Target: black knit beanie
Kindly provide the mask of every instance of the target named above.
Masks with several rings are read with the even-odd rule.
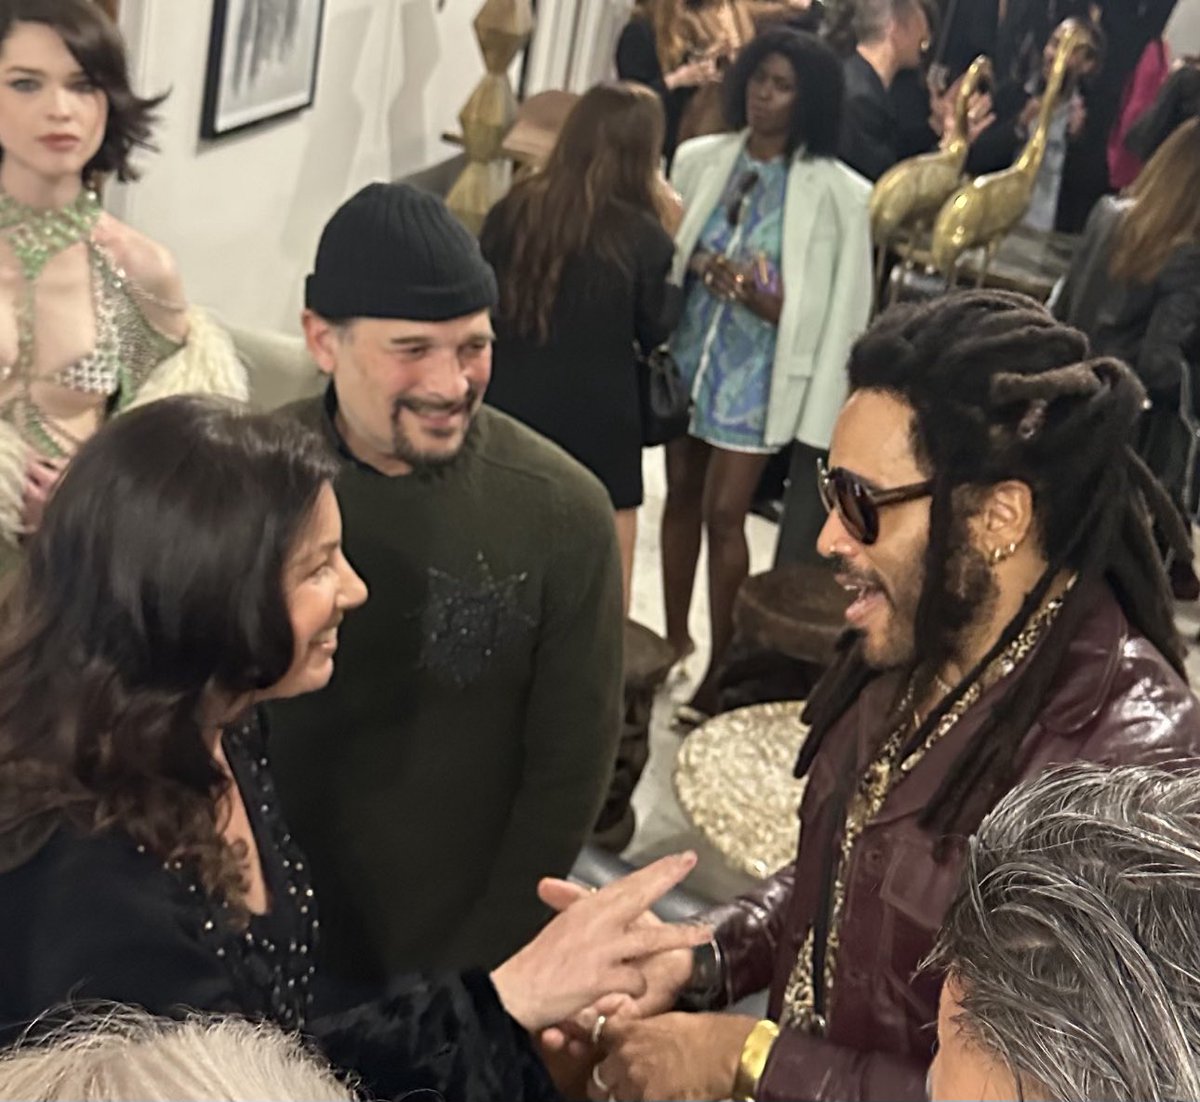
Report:
[[[339,320],[361,317],[440,321],[461,317],[495,306],[498,297],[495,276],[471,234],[450,213],[441,199],[405,184],[376,182],[366,186],[337,210],[322,232],[313,273],[306,280],[305,305],[326,319]]]

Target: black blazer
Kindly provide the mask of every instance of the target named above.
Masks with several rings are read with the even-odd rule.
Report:
[[[1128,206],[1127,202],[1107,196],[1094,207],[1054,310],[1058,316],[1088,334],[1096,354],[1122,358],[1135,370],[1155,402],[1177,411],[1180,407],[1182,374],[1200,369],[1200,245],[1181,245],[1171,253],[1162,269],[1150,283],[1134,284],[1115,281],[1108,270],[1117,233]]]
[[[493,373],[485,400],[556,442],[602,480],[616,509],[634,508],[642,503],[642,433],[637,361],[639,353],[648,353],[669,338],[682,309],[682,291],[668,280],[674,255],[674,242],[653,213],[614,203],[601,230],[626,261],[620,266],[592,249],[565,259],[549,322],[549,334],[544,342],[519,333],[497,312]],[[490,212],[480,235],[481,249],[503,282],[511,266],[516,244],[506,223],[511,201],[506,197]]]
[[[892,100],[879,75],[861,55],[855,52],[843,61],[846,88],[842,132],[839,151],[840,159],[870,181],[876,181],[899,159],[897,115]]]

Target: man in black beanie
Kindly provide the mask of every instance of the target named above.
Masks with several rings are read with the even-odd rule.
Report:
[[[535,895],[538,878],[566,874],[592,825],[607,787],[619,729],[622,614],[619,560],[608,497],[598,481],[556,446],[481,402],[490,377],[495,278],[473,239],[436,197],[399,184],[372,184],[350,199],[327,223],[307,285],[303,325],[310,353],[331,382],[324,396],[289,411],[324,435],[343,461],[336,488],[344,519],[346,552],[368,584],[371,599],[341,630],[337,673],[323,692],[270,707],[275,774],[289,821],[312,861],[328,965],[347,978],[367,980],[412,967],[492,967],[524,944],[549,915]]]

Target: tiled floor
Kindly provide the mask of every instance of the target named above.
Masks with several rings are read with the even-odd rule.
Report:
[[[624,856],[638,865],[663,854],[687,848],[696,848],[701,860],[686,885],[693,892],[715,900],[726,899],[752,883],[745,875],[728,867],[716,851],[705,845],[682,811],[673,793],[672,772],[681,737],[671,729],[670,718],[674,702],[686,700],[703,672],[709,639],[704,559],[702,555],[691,613],[690,631],[698,649],[685,665],[686,676],[665,686],[656,704],[651,732],[649,761],[633,799],[639,827]],[[635,565],[632,618],[660,632],[664,629],[659,550],[659,527],[665,487],[661,448],[645,452],[645,503],[641,512]],[[752,573],[771,568],[777,531],[775,526],[753,515],[747,520]],[[1178,622],[1187,639],[1194,644],[1200,624],[1200,605],[1179,606]],[[1188,666],[1193,686],[1200,686],[1200,650],[1194,645],[1189,649]]]

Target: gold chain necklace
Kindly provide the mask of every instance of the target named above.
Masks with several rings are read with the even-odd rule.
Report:
[[[908,775],[934,746],[944,738],[987,690],[1011,674],[1033,649],[1062,608],[1062,596],[1049,601],[938,722],[923,743],[901,760],[904,744],[918,725],[913,710],[914,685],[911,679],[899,709],[903,718],[884,742],[878,754],[868,766],[848,806],[832,889],[825,949],[820,970],[825,1014],[816,1013],[816,977],[814,955],[814,926],[810,927],[785,988],[780,1024],[786,1027],[797,1027],[817,1035],[825,1035],[833,991],[836,960],[840,944],[840,926],[846,899],[848,872],[853,850],[861,834],[879,813],[892,790]]]

